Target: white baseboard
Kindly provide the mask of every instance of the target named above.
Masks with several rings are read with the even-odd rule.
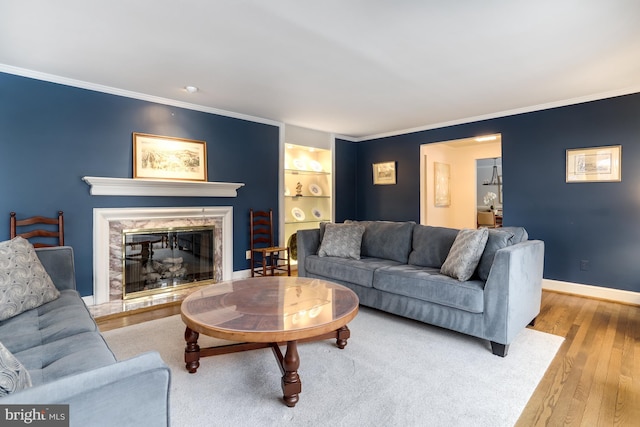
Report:
[[[615,289],[560,281],[548,279],[543,279],[542,284],[542,288],[546,290],[566,293],[616,302],[635,305],[640,305],[640,293],[636,292]]]
[[[94,296],[92,295],[88,295],[90,296],[86,296],[82,297],[83,300],[87,306],[91,306],[94,305]]]

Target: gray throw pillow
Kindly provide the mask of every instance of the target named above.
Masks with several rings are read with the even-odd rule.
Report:
[[[32,386],[31,378],[29,373],[26,369],[4,345],[0,341],[0,397],[5,396],[9,394]]]
[[[325,225],[325,230],[318,253],[319,257],[332,256],[345,258],[360,259],[360,255],[362,238],[365,228],[364,226],[356,224],[336,224],[330,223]]]
[[[25,311],[35,308],[58,298],[60,294],[38,258],[32,245],[22,237],[17,237],[9,241],[0,242],[0,321],[10,318]]]
[[[500,229],[488,229],[488,239],[477,269],[478,277],[485,282],[488,278],[495,255],[498,250],[504,248],[513,244],[514,232],[505,231]]]
[[[465,229],[459,231],[446,259],[441,268],[441,273],[457,279],[460,281],[466,281],[471,278],[479,262],[488,239],[488,229],[482,228],[477,230]]]

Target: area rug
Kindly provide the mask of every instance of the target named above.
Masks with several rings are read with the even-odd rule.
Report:
[[[184,366],[184,326],[179,315],[105,332],[104,337],[119,359],[125,359],[146,351],[157,350],[171,369],[170,409],[172,426],[316,426],[321,425],[344,426],[513,426],[562,343],[564,338],[528,329],[523,330],[511,345],[506,358],[492,355],[489,342],[367,308],[362,308],[350,325],[351,336],[344,350],[337,349],[334,340],[299,344],[300,362],[299,372],[302,383],[301,398],[294,408],[286,407],[281,400],[280,373],[271,349],[267,349],[203,358],[196,374],[188,374]],[[202,348],[218,340],[201,335],[199,343]]]

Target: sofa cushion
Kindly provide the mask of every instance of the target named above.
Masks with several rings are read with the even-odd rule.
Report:
[[[441,268],[441,272],[460,281],[466,281],[471,278],[480,260],[488,239],[488,229],[481,228],[476,230],[470,229],[464,229],[459,231],[448,255]]]
[[[409,264],[425,267],[440,268],[446,259],[459,231],[460,230],[451,228],[416,225],[413,230],[412,249],[408,259]]]
[[[337,257],[320,257],[316,255],[311,255],[305,258],[305,269],[308,274],[324,277],[330,280],[333,279],[366,287],[372,287],[373,276],[375,269],[399,264],[398,262],[384,259],[372,258],[363,258],[356,260]]]
[[[356,259],[360,259],[362,237],[365,229],[364,226],[356,224],[326,224],[324,235],[320,244],[318,254],[320,257],[331,256]]]
[[[97,327],[77,291],[71,290],[64,290],[60,292],[60,297],[35,309],[24,312],[18,315],[0,322],[0,340],[14,354],[29,348],[57,340],[79,333],[96,331]]]
[[[23,312],[40,306],[59,297],[59,293],[37,256],[33,247],[27,240],[21,237],[17,237],[11,240],[0,243],[0,320],[4,320]]]
[[[16,391],[22,390],[31,386],[31,378],[29,373],[19,360],[0,342],[0,397],[8,395]]]
[[[438,269],[421,267],[413,265],[399,265],[377,269],[374,275],[373,288],[387,292],[462,310],[473,313],[482,313],[484,309],[484,301],[483,282],[476,280],[461,282],[453,278],[439,273]]]
[[[485,282],[488,278],[495,255],[498,250],[504,248],[513,244],[514,233],[510,231],[502,229],[488,229],[488,237],[486,245],[477,268],[478,277]]]
[[[33,347],[15,354],[15,355],[29,371],[34,386],[50,382],[62,377],[88,371],[115,363],[116,359],[99,332],[85,332],[77,334],[39,346]]]
[[[368,221],[367,221],[345,221],[345,223],[353,223],[365,225],[365,231],[362,240],[361,256],[386,259],[403,263],[407,263],[408,257],[411,250],[411,243],[413,230],[415,222]]]

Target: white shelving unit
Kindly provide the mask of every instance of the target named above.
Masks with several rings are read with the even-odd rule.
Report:
[[[320,221],[332,221],[332,172],[331,151],[309,147],[287,144],[285,149],[284,192],[285,242],[291,235],[301,229],[318,228]]]
[[[299,230],[317,228],[321,222],[333,220],[333,136],[329,134],[293,126],[285,125],[285,132],[283,141],[281,232],[282,244],[288,244],[291,236]],[[292,264],[297,263],[294,258]]]

